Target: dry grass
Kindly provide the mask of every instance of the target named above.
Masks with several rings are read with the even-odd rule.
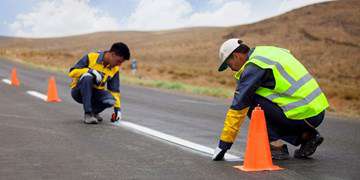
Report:
[[[178,82],[182,84],[190,84],[194,86],[224,88],[228,90],[234,88],[235,82],[232,76],[232,72],[217,73],[218,58],[218,48],[225,39],[233,37],[239,37],[252,46],[259,45],[274,45],[283,47],[291,50],[316,78],[325,92],[331,104],[330,110],[343,115],[360,116],[359,88],[360,82],[360,17],[360,2],[355,0],[346,3],[342,1],[330,2],[305,7],[271,19],[248,25],[225,28],[189,28],[166,31],[150,32],[106,32],[62,38],[38,39],[29,39],[0,37],[0,55],[11,58],[18,58],[38,64],[67,69],[85,53],[91,51],[108,48],[113,42],[120,41],[126,42],[132,50],[132,57],[138,59],[139,65],[139,75],[145,79],[159,80],[165,82]],[[129,74],[129,64],[124,64],[123,73]]]

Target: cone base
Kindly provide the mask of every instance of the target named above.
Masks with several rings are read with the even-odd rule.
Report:
[[[278,166],[272,165],[272,166],[264,168],[247,168],[243,166],[232,166],[235,168],[246,172],[257,171],[267,171],[265,170],[271,171],[278,170],[282,170],[284,169]]]
[[[51,99],[49,100],[48,98],[47,102],[61,102],[63,100],[59,99]]]
[[[12,81],[11,85],[13,86],[17,86],[17,87],[21,84],[17,83],[13,83]]]

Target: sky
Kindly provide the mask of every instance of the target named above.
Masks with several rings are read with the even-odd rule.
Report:
[[[0,36],[34,37],[38,38],[45,37],[58,37],[103,31],[124,31],[131,30],[144,31],[165,30],[185,27],[208,26],[231,26],[251,23],[275,16],[297,8],[316,3],[323,2],[329,0],[0,0]]]

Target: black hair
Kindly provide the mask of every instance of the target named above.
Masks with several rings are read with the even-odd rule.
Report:
[[[233,52],[233,53],[235,52],[239,53],[246,54],[250,51],[250,48],[245,44],[243,44],[243,41],[239,40],[238,41],[239,45]]]
[[[111,46],[110,51],[110,52],[114,52],[117,56],[121,56],[122,57],[126,60],[129,60],[130,58],[130,51],[128,47],[125,43],[120,42],[116,42],[118,43],[115,43]]]

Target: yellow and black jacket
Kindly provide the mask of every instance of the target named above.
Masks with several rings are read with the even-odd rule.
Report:
[[[114,107],[114,108],[119,109],[120,109],[121,105],[120,100],[120,88],[119,71],[119,67],[117,66],[110,68],[108,64],[108,66],[104,66],[103,60],[105,52],[91,52],[83,57],[72,67],[70,69],[68,76],[72,78],[73,79],[71,84],[70,85],[71,89],[76,87],[80,77],[85,73],[86,73],[90,70],[88,69],[93,69],[97,71],[102,73],[104,76],[102,82],[98,85],[94,85],[94,88],[102,90],[105,90],[105,83],[107,86],[107,91],[108,91],[112,94],[116,101]]]

